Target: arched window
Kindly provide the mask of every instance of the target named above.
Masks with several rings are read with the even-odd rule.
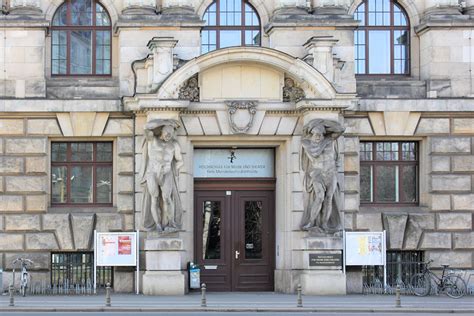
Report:
[[[216,0],[206,10],[203,18],[206,24],[201,33],[201,51],[203,54],[216,49],[234,46],[259,46],[261,41],[260,20],[254,8],[247,2],[243,0]]]
[[[109,15],[103,6],[98,2],[94,0],[66,0],[58,9],[54,16],[51,28],[52,32],[52,56],[51,61],[52,75],[111,75],[111,23]]]
[[[410,71],[410,46],[409,21],[406,13],[401,6],[394,1],[390,0],[365,0],[357,9],[355,13],[355,19],[360,21],[359,27],[355,30],[355,74],[383,75],[407,75]]]

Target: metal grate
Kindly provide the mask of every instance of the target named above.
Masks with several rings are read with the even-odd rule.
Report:
[[[51,253],[51,287],[58,286],[64,286],[73,288],[77,286],[82,286],[93,283],[93,266],[94,258],[92,252],[84,252],[76,253],[70,252],[72,253]],[[105,285],[109,282],[113,287],[113,271],[112,267],[97,267],[97,288],[105,288]]]

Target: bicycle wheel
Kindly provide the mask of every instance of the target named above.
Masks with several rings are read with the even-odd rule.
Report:
[[[449,297],[454,298],[460,298],[462,297],[466,294],[467,288],[466,284],[463,279],[459,276],[455,275],[450,275],[452,276],[447,276],[445,279],[445,285],[446,293]]]
[[[431,282],[430,278],[428,274],[420,273],[414,274],[411,280],[411,286],[413,291],[416,296],[426,296],[430,293],[431,287]]]

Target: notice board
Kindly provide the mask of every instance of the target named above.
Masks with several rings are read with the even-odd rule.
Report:
[[[360,266],[365,265],[370,266],[381,265],[385,265],[386,245],[385,236],[385,232],[345,232],[345,250],[346,266]]]
[[[137,232],[104,233],[98,232],[96,238],[96,266],[137,266]]]

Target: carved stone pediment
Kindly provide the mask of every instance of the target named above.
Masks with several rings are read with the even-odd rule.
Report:
[[[256,112],[256,108],[258,104],[257,101],[230,101],[225,103],[228,107],[229,120],[231,129],[234,134],[240,134],[247,133],[252,126],[253,126],[254,118]]]

